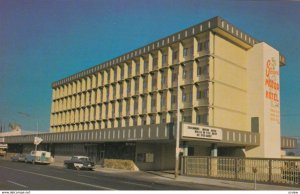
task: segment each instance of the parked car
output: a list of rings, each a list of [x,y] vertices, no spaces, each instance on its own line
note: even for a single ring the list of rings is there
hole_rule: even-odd
[[[30,162],[34,164],[35,163],[49,164],[53,162],[53,157],[52,157],[50,152],[44,151],[31,151],[29,155],[28,153],[25,157],[25,163]]]
[[[15,155],[11,157],[11,160],[17,162],[24,162],[25,160],[25,155],[20,153],[19,153],[15,154]]]
[[[85,156],[74,156],[69,160],[65,160],[64,162],[64,166],[67,168],[73,168],[79,170],[83,169],[92,170],[96,167],[95,166],[94,162],[91,161],[89,157]]]

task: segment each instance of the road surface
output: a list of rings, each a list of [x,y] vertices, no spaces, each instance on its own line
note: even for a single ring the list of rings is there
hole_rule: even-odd
[[[152,174],[148,174],[147,172],[135,172],[113,171],[113,173],[94,171],[80,171],[48,165],[36,165],[17,162],[13,162],[4,160],[0,160],[0,190],[225,190],[229,188],[213,186],[175,181],[173,179],[156,176]]]

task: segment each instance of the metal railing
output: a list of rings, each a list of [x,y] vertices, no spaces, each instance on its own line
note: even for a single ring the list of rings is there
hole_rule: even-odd
[[[192,156],[183,157],[182,174],[190,176],[195,176],[214,177],[219,178],[239,180],[254,181],[256,173],[256,179],[258,182],[262,182],[297,185],[300,186],[300,159],[279,159],[257,158],[246,158],[224,157],[208,157]]]

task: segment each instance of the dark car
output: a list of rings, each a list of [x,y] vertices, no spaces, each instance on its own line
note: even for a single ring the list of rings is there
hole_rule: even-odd
[[[96,167],[95,166],[94,162],[91,161],[89,157],[85,156],[74,156],[69,160],[65,160],[64,162],[64,166],[67,168],[71,168],[79,170],[83,169],[92,170]]]

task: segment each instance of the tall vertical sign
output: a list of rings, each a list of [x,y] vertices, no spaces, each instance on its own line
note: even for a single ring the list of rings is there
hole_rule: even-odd
[[[269,55],[271,56],[266,56],[264,63],[264,72],[265,78],[264,76],[265,84],[265,115],[268,119],[270,124],[279,125],[280,125],[280,95],[279,90],[280,92],[279,73],[279,56],[275,56]]]
[[[247,150],[246,155],[249,157],[260,157],[279,158],[281,157],[280,138],[280,81],[279,58],[279,52],[267,44],[262,42],[255,45],[248,52],[248,58],[247,71],[248,77],[247,81],[248,109],[248,116],[247,116],[249,131],[251,128],[251,118],[255,117],[259,117],[259,125],[260,143],[259,147],[253,149]]]

